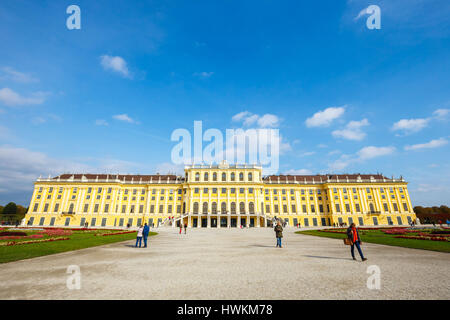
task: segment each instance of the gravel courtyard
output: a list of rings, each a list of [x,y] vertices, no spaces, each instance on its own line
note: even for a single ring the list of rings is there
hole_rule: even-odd
[[[362,249],[369,261],[352,261],[348,247],[339,240],[295,234],[292,228],[285,229],[283,241],[285,245],[282,249],[276,247],[273,229],[196,229],[180,235],[177,229],[164,228],[156,230],[160,234],[150,238],[149,248],[133,248],[134,241],[130,241],[9,263],[0,265],[0,299],[450,299],[450,254],[365,243]],[[81,272],[81,289],[67,289],[68,265],[79,265]],[[367,289],[368,269],[369,265],[377,265],[381,271],[381,290]]]

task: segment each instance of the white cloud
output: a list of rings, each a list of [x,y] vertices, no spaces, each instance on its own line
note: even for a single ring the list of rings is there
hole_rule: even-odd
[[[119,115],[114,115],[113,118],[117,120],[131,123],[137,123],[137,122],[126,114],[117,114]]]
[[[324,109],[326,110],[316,112],[312,117],[306,119],[306,123],[305,121],[307,127],[320,127],[329,126],[332,122],[340,117],[344,114],[345,110],[345,106],[341,107],[331,107]]]
[[[34,151],[24,148],[20,148],[7,145],[2,145],[0,148],[0,186],[4,186],[8,188],[0,188],[0,198],[14,201],[7,195],[28,192],[30,197],[33,187],[33,181],[40,176],[45,177],[58,175],[64,173],[127,173],[138,170],[144,169],[148,166],[141,164],[123,160],[103,158],[105,159],[82,159],[80,163],[69,160],[53,158],[41,152]]]
[[[248,111],[243,111],[233,116],[232,119],[233,122],[243,122],[243,125],[248,127],[256,123],[259,128],[274,128],[280,125],[281,120],[278,116],[271,114],[265,114],[261,116],[257,114],[253,114]]]
[[[302,157],[311,156],[315,154],[317,152],[311,151],[307,152],[305,152],[300,155]]]
[[[446,118],[448,114],[449,116],[450,112],[450,109],[438,109],[433,112],[433,117],[439,120],[447,119]]]
[[[42,104],[45,100],[47,93],[41,92],[35,92],[31,97],[26,97],[22,96],[9,88],[2,88],[0,91],[0,102],[7,106],[16,106],[31,105]]]
[[[383,156],[391,154],[395,151],[395,147],[381,147],[369,146],[363,148],[357,152],[358,155],[360,160],[366,160],[381,156]]]
[[[126,61],[121,57],[119,56],[115,56],[104,55],[100,56],[101,64],[105,70],[111,70],[118,73],[127,78],[130,78],[130,74],[127,65]]]
[[[32,83],[37,82],[40,80],[28,74],[17,71],[10,67],[4,67],[0,69],[2,70],[5,75],[6,76],[1,76],[0,79],[4,79],[9,80],[16,82],[23,83]]]
[[[232,121],[237,122],[238,122],[245,118],[249,115],[250,115],[252,114],[248,111],[245,111],[241,112],[237,114],[232,117]]]
[[[197,77],[203,78],[207,78],[211,77],[214,73],[215,72],[195,72],[193,75]]]
[[[106,120],[102,119],[98,119],[95,121],[95,125],[100,126],[108,126],[108,122]]]
[[[408,145],[403,148],[406,150],[414,150],[427,149],[440,147],[445,145],[449,142],[444,138],[440,138],[440,139],[431,140],[431,141],[422,144]]]
[[[344,169],[351,164],[356,163],[360,163],[377,157],[386,156],[391,154],[395,152],[395,147],[382,147],[368,146],[359,150],[356,154],[350,155],[344,154],[338,159],[329,164],[329,170],[334,171],[339,171]]]
[[[369,7],[362,9],[354,19],[354,20],[358,20],[359,19],[363,16],[367,14],[367,8]]]
[[[317,148],[327,148],[329,147],[325,144],[319,144],[318,143]]]
[[[402,119],[397,122],[392,126],[392,130],[395,131],[402,131],[405,133],[412,133],[417,132],[421,130],[427,126],[430,120],[431,119],[425,118],[420,118],[418,119]]]
[[[367,119],[364,119],[360,121],[351,121],[347,124],[345,128],[341,130],[336,130],[332,132],[332,135],[337,138],[341,138],[345,139],[350,140],[360,141],[364,139],[366,135],[366,133],[361,130],[362,127],[370,125]]]

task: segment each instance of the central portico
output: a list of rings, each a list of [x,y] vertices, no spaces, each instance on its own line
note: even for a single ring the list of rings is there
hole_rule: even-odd
[[[181,220],[190,227],[224,228],[237,227],[256,227],[267,226],[269,218],[263,214],[264,202],[264,189],[262,177],[262,167],[255,165],[231,165],[223,162],[218,165],[191,165],[185,167],[185,183],[183,189],[183,213],[181,218],[176,219],[178,225]]]

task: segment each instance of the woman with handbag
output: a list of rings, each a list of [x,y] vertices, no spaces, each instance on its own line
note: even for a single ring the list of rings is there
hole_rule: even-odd
[[[351,245],[351,253],[353,260],[357,260],[355,257],[354,251],[354,247],[356,246],[360,256],[361,256],[363,262],[367,260],[367,258],[365,258],[363,254],[360,246],[361,244],[359,233],[354,222],[347,229],[347,241],[343,241],[347,244],[347,243]]]
[[[278,219],[277,224],[274,229],[274,230],[276,234],[277,243],[276,247],[282,248],[281,239],[284,236],[282,235],[283,227],[281,225],[280,219],[279,221]]]

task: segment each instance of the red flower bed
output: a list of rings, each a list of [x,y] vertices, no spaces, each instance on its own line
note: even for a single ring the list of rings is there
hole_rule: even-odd
[[[35,239],[42,238],[45,236],[41,234],[32,234],[34,235],[22,236],[2,236],[1,235],[0,240],[4,240],[21,239]]]
[[[0,232],[0,237],[7,236],[27,236],[27,233],[19,231],[3,231],[5,232]]]
[[[38,232],[41,233],[42,233],[48,236],[67,236],[72,234],[72,232],[71,230],[63,229],[46,229],[43,231]]]
[[[396,236],[395,238],[413,239],[420,240],[424,240],[441,241],[450,241],[450,238],[442,237],[438,237],[420,236],[405,236],[399,235],[401,236]]]
[[[123,234],[136,233],[136,231],[125,231],[123,232],[119,232],[109,233],[99,234],[95,234],[95,236],[103,236],[118,235]]]
[[[70,240],[70,238],[65,238],[62,237],[58,238],[54,238],[39,240],[24,241],[16,242],[12,241],[10,242],[0,243],[0,246],[11,246],[27,244],[41,243],[45,242],[49,242],[65,240]]]

